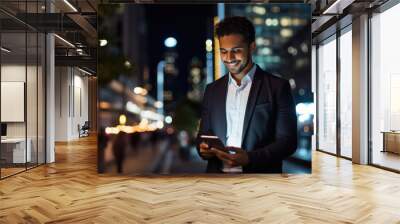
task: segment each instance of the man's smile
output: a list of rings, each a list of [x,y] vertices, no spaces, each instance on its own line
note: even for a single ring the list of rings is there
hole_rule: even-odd
[[[231,62],[225,62],[225,64],[229,67],[234,67],[238,65],[239,65],[240,61],[235,61]]]

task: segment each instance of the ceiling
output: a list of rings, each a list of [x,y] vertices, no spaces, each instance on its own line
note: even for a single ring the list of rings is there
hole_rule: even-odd
[[[96,71],[97,45],[97,0],[48,0],[46,5],[46,0],[32,1],[1,0],[0,5],[0,21],[2,33],[2,45],[12,51],[7,53],[2,50],[2,55],[7,54],[7,61],[25,61],[25,57],[29,59],[37,57],[38,53],[43,48],[44,44],[37,44],[37,37],[38,33],[51,32],[57,34],[55,38],[55,43],[56,65],[82,66],[92,71]],[[39,36],[39,42],[43,40],[44,36]]]
[[[70,63],[70,65],[86,65],[95,71],[96,69],[97,45],[97,7],[98,3],[163,3],[171,2],[194,3],[215,3],[215,0],[190,1],[166,0],[48,0],[46,5],[46,0],[32,1],[1,0],[0,5],[0,18],[2,34],[2,45],[12,50],[8,56],[18,58],[28,53],[28,58],[38,50],[36,40],[32,35],[28,34],[27,41],[25,38],[25,31],[32,32],[54,32],[63,39],[55,38],[56,54],[56,64],[61,65]],[[311,5],[312,11],[312,26],[313,38],[319,35],[341,19],[348,15],[354,16],[362,12],[376,8],[388,0],[293,0],[284,2],[299,3],[307,3]],[[254,1],[229,1],[232,2],[265,3],[271,3],[282,2],[277,0],[262,1],[258,0]],[[28,46],[25,51],[26,40]],[[62,40],[66,40],[69,44]]]

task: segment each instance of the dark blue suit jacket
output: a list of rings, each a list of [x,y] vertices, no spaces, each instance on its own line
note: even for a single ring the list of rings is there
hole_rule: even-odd
[[[243,167],[243,173],[282,173],[282,161],[289,156],[294,153],[297,147],[297,121],[294,102],[288,81],[265,72],[261,68],[257,66],[250,92],[246,108],[244,121],[242,141],[242,149],[247,151],[249,158],[249,164]],[[208,84],[204,93],[200,125],[197,140],[197,147],[200,142],[199,136],[203,134],[212,134],[217,136],[226,144],[227,123],[226,118],[226,100],[228,83],[229,77],[226,75],[212,83]],[[222,166],[222,161],[215,157],[208,159],[207,173],[216,173],[221,172]]]

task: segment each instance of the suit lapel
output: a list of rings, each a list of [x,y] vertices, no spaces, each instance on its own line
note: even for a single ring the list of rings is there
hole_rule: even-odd
[[[218,91],[215,96],[217,99],[218,104],[217,105],[217,111],[218,117],[217,119],[220,125],[218,130],[216,134],[223,142],[226,146],[226,142],[227,138],[226,137],[227,133],[227,129],[226,108],[226,103],[228,87],[228,75],[223,76],[224,81],[220,83],[221,87],[216,88]]]
[[[242,145],[243,147],[245,137],[247,133],[248,128],[251,118],[253,114],[257,99],[261,84],[261,78],[262,74],[260,74],[260,68],[257,66],[256,72],[255,72],[248,99],[245,112],[244,122],[242,136]]]

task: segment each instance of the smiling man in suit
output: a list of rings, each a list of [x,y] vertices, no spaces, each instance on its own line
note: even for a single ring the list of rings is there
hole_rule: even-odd
[[[252,55],[256,49],[254,25],[244,17],[228,17],[217,24],[215,33],[219,41],[221,59],[230,73],[207,85],[204,95],[199,132],[197,140],[198,151],[201,157],[208,161],[207,172],[212,173],[282,173],[282,161],[295,152],[297,145],[297,121],[294,102],[288,81],[270,74],[262,69],[252,61]],[[229,152],[211,147],[202,141],[200,135],[217,135],[229,150]]]

